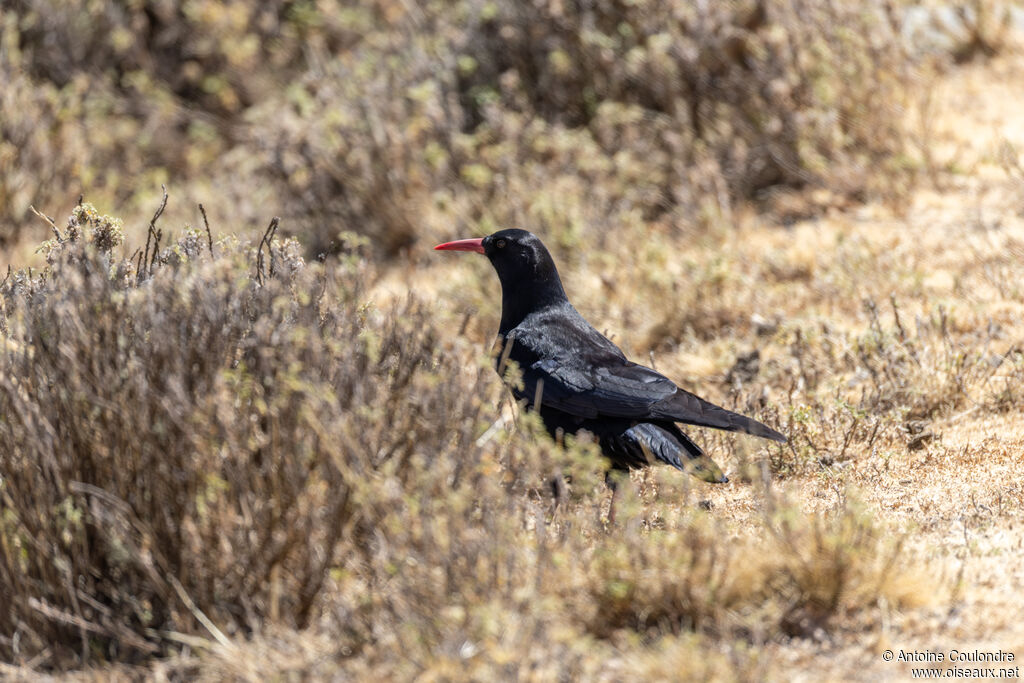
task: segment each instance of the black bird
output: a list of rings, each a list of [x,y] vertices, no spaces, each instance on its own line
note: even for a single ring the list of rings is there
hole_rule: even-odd
[[[679,423],[751,434],[783,443],[787,438],[759,422],[710,403],[676,386],[672,381],[652,369],[629,361],[618,347],[589,324],[568,301],[551,254],[534,234],[523,230],[509,228],[480,239],[466,239],[437,245],[436,250],[474,251],[488,256],[502,284],[502,314],[499,331],[500,352],[496,358],[500,375],[508,360],[515,361],[522,373],[522,387],[513,387],[513,394],[533,409],[539,397],[539,414],[552,437],[584,430],[593,433],[613,469],[624,470],[645,466],[657,460],[710,482],[721,483],[728,481],[720,469],[675,423]]]

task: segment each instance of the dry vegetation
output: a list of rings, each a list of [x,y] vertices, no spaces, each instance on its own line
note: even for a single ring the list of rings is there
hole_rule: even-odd
[[[174,663],[175,673],[265,675],[232,655],[240,639],[284,626],[332,635],[303,666],[382,677],[470,670],[481,677],[593,675],[627,632],[654,639],[692,631],[696,649],[710,639],[759,644],[779,635],[811,637],[885,601],[898,609],[921,601],[899,539],[846,500],[818,518],[806,518],[761,483],[763,516],[752,528],[733,529],[687,500],[643,486],[640,499],[625,502],[626,527],[609,529],[599,513],[605,498],[598,456],[585,444],[560,453],[525,415],[518,429],[482,439],[500,390],[486,366],[464,367],[480,351],[440,333],[434,312],[413,300],[382,311],[364,303],[372,272],[359,261],[305,265],[294,242],[274,240],[272,231],[255,247],[190,231],[172,245],[135,259],[112,256],[122,238],[119,224],[85,204],[44,247],[47,267],[39,272],[17,271],[3,284],[5,343],[0,387],[3,517],[0,574],[12,597],[1,617],[4,658],[33,667],[64,668],[111,660],[137,663],[187,647],[218,654],[214,660]],[[559,468],[573,478],[574,502],[552,518],[544,489],[547,475]],[[737,650],[738,667],[755,666]]]
[[[1024,579],[1011,558],[1021,549],[1024,355],[1024,197],[1019,116],[1024,71],[1006,7],[994,1],[915,7],[897,3],[632,3],[427,3],[355,2],[103,3],[18,0],[0,9],[0,232],[9,269],[0,297],[0,676],[138,679],[814,680],[908,676],[907,666],[882,662],[882,649],[1019,648]],[[693,429],[730,473],[731,484],[712,487],[665,468],[634,474],[609,525],[602,460],[590,442],[556,448],[531,417],[510,404],[485,354],[498,320],[497,282],[485,260],[426,254],[433,241],[515,225],[536,231],[553,248],[576,306],[625,348],[708,398],[754,415],[791,436],[787,446]],[[570,476],[570,501],[553,510],[547,484],[554,471]],[[94,207],[118,207],[123,224]]]
[[[110,3],[16,0],[0,13],[4,110],[20,112],[0,122],[0,209],[7,241],[17,240],[33,221],[28,205],[69,208],[68,199],[84,192],[96,203],[115,202],[137,212],[160,182],[173,182],[185,207],[217,188],[226,201],[208,204],[215,223],[263,221],[263,202],[279,207],[288,229],[303,235],[311,254],[339,249],[339,224],[375,238],[380,253],[392,254],[448,233],[455,222],[484,227],[525,221],[567,240],[584,232],[607,234],[625,223],[660,219],[699,224],[726,219],[738,201],[769,196],[783,188],[826,187],[840,199],[876,196],[897,200],[921,164],[895,111],[911,106],[913,63],[899,39],[901,10],[880,2],[845,10],[837,3],[750,2],[730,4],[537,2],[531,7],[474,0],[406,5],[385,0],[338,4],[328,2]]]

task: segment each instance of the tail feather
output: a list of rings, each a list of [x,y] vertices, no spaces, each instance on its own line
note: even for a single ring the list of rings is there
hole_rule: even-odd
[[[704,400],[693,394],[680,389],[675,394],[654,406],[651,411],[655,417],[693,425],[749,434],[781,443],[787,443],[786,437],[780,433],[753,419],[728,410]]]

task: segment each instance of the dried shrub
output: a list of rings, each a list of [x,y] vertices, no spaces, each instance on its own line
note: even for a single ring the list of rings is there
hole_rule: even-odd
[[[291,229],[304,235],[314,254],[342,250],[341,230],[354,229],[372,240],[378,254],[393,255],[411,245],[422,229],[419,221],[432,202],[431,195],[450,174],[451,136],[459,130],[458,111],[452,111],[450,81],[444,72],[452,67],[450,54],[437,57],[429,44],[435,40],[427,27],[417,25],[415,30],[394,29],[334,60],[325,52],[301,79],[287,86],[284,98],[271,100],[249,112],[250,127],[245,131],[254,149],[259,150],[257,169],[278,187]]]
[[[478,405],[451,374],[448,383],[431,383],[439,353],[424,308],[414,303],[387,316],[365,308],[359,294],[360,271],[340,272],[338,285],[329,288],[322,269],[303,266],[295,242],[272,242],[262,286],[252,277],[253,248],[221,240],[214,260],[191,234],[153,259],[157,267],[140,279],[131,261],[110,261],[104,223],[90,207],[79,207],[66,234],[47,244],[49,267],[43,274],[17,273],[4,284],[5,345],[0,395],[0,494],[4,522],[0,538],[0,578],[13,597],[0,612],[0,643],[5,659],[17,661],[52,646],[52,664],[156,654],[175,641],[175,633],[201,633],[209,637],[251,630],[268,618],[299,626],[310,620],[342,534],[361,522],[353,479],[468,440]],[[423,429],[423,414],[451,414],[455,431]]]
[[[807,636],[828,628],[833,617],[841,621],[886,599],[900,605],[919,605],[923,596],[905,579],[907,569],[901,542],[877,526],[864,511],[842,500],[837,508],[807,521],[800,512],[769,497],[765,502],[764,536],[748,533],[730,536],[714,518],[697,512],[676,522],[677,527],[640,534],[627,534],[621,541],[594,552],[577,607],[589,630],[599,637],[608,637],[625,628],[645,633],[673,633],[692,631],[716,634],[744,634],[757,640],[773,633]]]
[[[172,177],[204,189],[230,172],[221,161],[229,151],[247,156],[240,128],[245,110],[275,94],[306,67],[306,49],[346,50],[361,41],[364,27],[376,17],[374,1],[349,10],[319,11],[308,3],[234,1],[223,3],[169,3],[158,1],[96,3],[87,1],[13,0],[0,9],[0,79],[5,83],[0,99],[4,113],[0,125],[0,243],[14,239],[33,224],[27,206],[55,205],[69,195],[81,193],[131,206],[143,189]],[[263,215],[258,206],[241,205],[252,216]]]
[[[28,53],[27,70],[37,79],[63,87],[85,72],[109,73],[116,87],[139,79],[162,83],[168,92],[210,114],[229,116],[251,105],[261,93],[272,73],[284,74],[301,63],[304,40],[341,50],[358,41],[357,34],[333,21],[337,15],[324,12],[310,18],[284,0],[256,3],[237,0],[215,4],[164,3],[157,0],[96,4],[85,1],[14,0],[4,6],[10,16],[18,18],[16,29],[21,48]]]
[[[718,195],[716,182],[724,184],[730,199],[750,198],[768,187],[825,184],[842,194],[883,190],[869,179],[875,165],[904,157],[902,123],[890,114],[907,96],[911,65],[898,37],[900,16],[883,2],[847,7],[834,4],[780,1],[718,4],[609,2],[596,4],[547,2],[480,10],[466,48],[476,64],[462,90],[477,97],[465,100],[471,119],[487,119],[482,92],[492,93],[502,104],[500,111],[524,111],[567,125],[589,127],[607,156],[628,155],[643,159],[664,203],[680,203],[687,211],[699,207],[702,194]]]

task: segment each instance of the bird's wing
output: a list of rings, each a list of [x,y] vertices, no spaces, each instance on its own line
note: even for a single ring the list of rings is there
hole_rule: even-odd
[[[551,340],[551,327],[544,333],[537,330],[518,328],[509,340],[512,344],[509,357],[517,362],[522,374],[523,388],[515,392],[517,396],[535,402],[538,394],[543,405],[583,418],[612,417],[642,420],[658,419],[751,434],[785,443],[785,437],[757,421],[715,405],[677,387],[671,380],[652,369],[628,361],[617,347],[584,322],[585,327],[570,328],[574,333],[569,342]]]
[[[711,403],[676,386],[671,380],[651,369],[628,362],[622,365],[590,367],[549,359],[536,361],[523,370],[523,389],[519,396],[534,402],[539,391],[542,404],[584,418],[611,417],[642,419],[657,419],[750,434],[780,442],[787,441],[784,436],[759,422]]]
[[[652,370],[633,364],[617,366],[590,366],[551,359],[538,361],[523,369],[523,397],[534,400],[539,391],[542,404],[582,417],[594,418],[599,416],[633,418],[642,418],[648,415],[652,406],[674,394],[678,390],[671,381]]]

